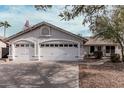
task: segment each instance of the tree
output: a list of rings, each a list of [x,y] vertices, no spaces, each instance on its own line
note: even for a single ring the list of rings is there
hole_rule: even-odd
[[[51,5],[36,5],[34,6],[37,10],[41,10],[45,11],[53,6]]]
[[[79,16],[84,16],[83,23],[84,24],[90,22],[88,23],[92,23],[93,20],[94,22],[94,18],[99,16],[100,15],[106,14],[108,10],[108,6],[106,5],[107,6],[103,5],[66,5],[63,11],[61,12],[60,12],[59,16],[64,20],[68,21],[75,18]],[[34,7],[38,10],[42,10],[46,11],[47,9],[52,8],[52,5],[35,5]]]
[[[91,32],[92,31],[95,35],[97,37],[102,37],[104,39],[108,39],[119,44],[121,48],[122,61],[124,61],[124,46],[123,48],[124,42],[124,29],[123,31],[124,27],[124,6],[116,6],[114,10],[112,12],[111,10],[111,15],[107,16],[108,15],[104,16],[102,15],[96,18],[92,25],[90,25]]]
[[[107,7],[109,6],[101,5],[74,5],[70,6],[65,6],[65,10],[58,15],[64,20],[67,20],[68,21],[77,17],[82,16],[85,18],[81,21],[83,21],[83,24],[90,22],[88,23],[92,23],[93,20],[94,22],[94,18],[98,17],[100,15],[106,14],[107,10],[108,12]]]
[[[4,38],[6,35],[6,30],[9,26],[10,27],[12,26],[6,21],[2,22],[0,22],[0,27],[4,27]]]

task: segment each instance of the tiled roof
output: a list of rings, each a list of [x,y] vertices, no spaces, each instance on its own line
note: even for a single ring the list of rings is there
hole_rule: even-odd
[[[115,43],[109,40],[107,40],[100,38],[90,37],[89,40],[84,44],[87,45],[117,45],[117,43]]]

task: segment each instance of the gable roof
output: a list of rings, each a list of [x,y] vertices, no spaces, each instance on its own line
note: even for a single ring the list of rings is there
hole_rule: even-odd
[[[88,41],[84,44],[87,45],[117,45],[117,43],[115,43],[109,40],[105,40],[101,38],[91,37],[89,37]]]
[[[87,39],[80,36],[74,34],[61,28],[51,24],[44,21],[42,22],[37,24],[33,26],[28,28],[28,29],[21,31],[5,39],[5,41],[8,41],[12,39],[22,35],[31,31],[43,25],[46,25],[54,28],[65,33],[75,37],[82,40],[87,41]]]

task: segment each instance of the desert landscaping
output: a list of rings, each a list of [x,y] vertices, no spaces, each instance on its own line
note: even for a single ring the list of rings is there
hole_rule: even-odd
[[[120,62],[121,63],[113,63],[108,61],[108,62],[103,63],[105,64],[97,65],[87,65],[89,66],[82,64],[84,65],[80,64],[79,67],[80,71],[79,76],[79,83],[80,81],[79,86],[81,88],[123,88],[124,86],[124,63]]]

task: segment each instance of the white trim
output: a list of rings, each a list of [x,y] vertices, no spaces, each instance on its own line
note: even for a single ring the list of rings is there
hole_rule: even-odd
[[[12,46],[11,50],[12,48],[12,58],[14,61],[15,57],[15,49],[14,44],[10,45]]]
[[[24,41],[28,42],[35,43],[33,40],[25,39],[20,39],[13,42],[14,43],[18,43],[16,42]]]
[[[42,43],[50,41],[67,41],[75,43],[79,44],[78,43],[80,42],[76,41],[67,39],[46,39],[48,40],[44,40],[38,43]]]
[[[50,27],[46,26],[43,26],[41,27],[40,36],[44,36],[47,37],[51,36],[51,32]],[[48,35],[43,35],[42,32],[44,28],[48,30],[49,31]]]
[[[41,35],[38,37],[51,37],[53,35]]]
[[[80,60],[80,43],[78,43],[78,57]]]
[[[36,52],[37,50],[37,45],[38,44],[34,43],[34,56],[37,56]]]
[[[38,45],[37,49],[38,47],[37,51],[38,49],[38,59],[40,62],[40,46],[39,41],[37,45]]]

